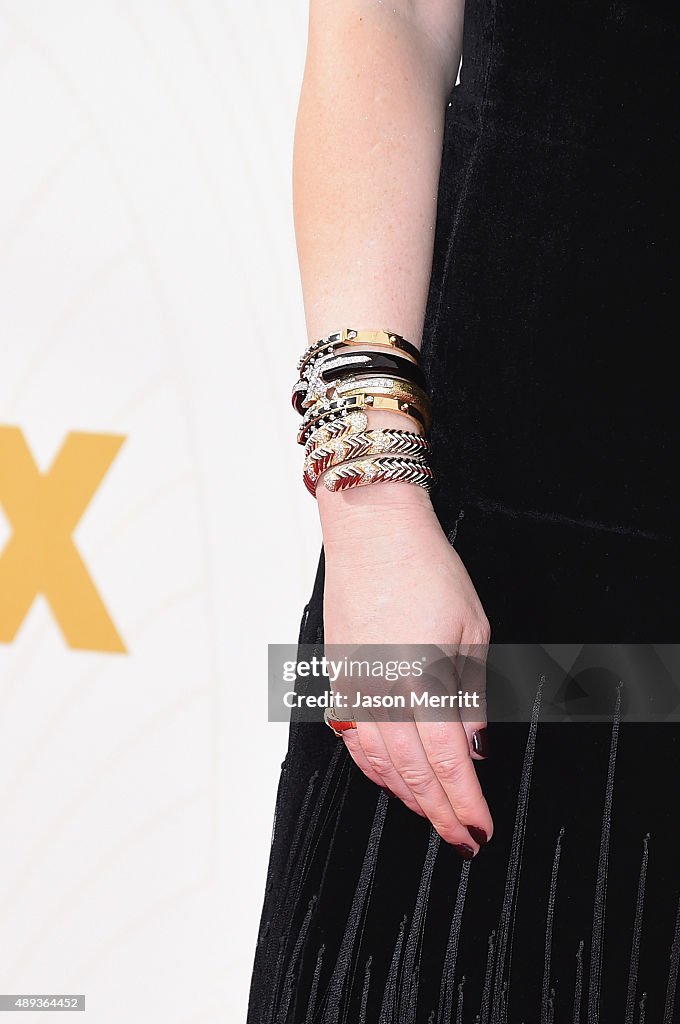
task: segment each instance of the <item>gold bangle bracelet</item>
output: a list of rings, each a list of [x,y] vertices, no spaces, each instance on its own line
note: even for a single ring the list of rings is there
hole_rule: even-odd
[[[388,374],[366,374],[362,376],[358,373],[354,373],[344,378],[336,384],[331,385],[335,390],[332,397],[350,394],[355,390],[369,390],[378,393],[391,393],[398,390],[407,391],[414,397],[421,396],[424,402],[430,402],[426,392],[416,383]]]
[[[350,431],[339,437],[333,438],[317,445],[306,458],[303,469],[303,480],[310,493],[314,494],[319,477],[328,469],[348,461],[375,455],[406,456],[426,463],[430,449],[430,445],[423,435],[415,432],[392,429],[373,429],[357,432]]]
[[[323,476],[322,480],[327,489],[334,491],[375,483],[392,481],[415,484],[429,491],[435,483],[434,473],[429,465],[413,458],[376,456],[371,458],[349,461],[328,470]]]
[[[330,407],[323,410],[308,420],[303,420],[297,434],[297,440],[299,444],[305,445],[316,426],[340,420],[353,412],[375,409],[393,412],[406,416],[417,423],[426,433],[429,429],[430,421],[429,407],[425,412],[421,412],[417,403],[409,399],[401,398],[383,394],[373,394],[361,392],[354,396],[347,396],[332,403]]]
[[[415,385],[394,379],[381,377],[342,381],[344,383],[336,389],[337,398],[350,398],[362,395],[373,396],[373,401],[368,404],[377,407],[375,401],[380,396],[395,398],[400,402],[416,408],[419,412],[428,430],[431,422],[431,402],[427,395]]]

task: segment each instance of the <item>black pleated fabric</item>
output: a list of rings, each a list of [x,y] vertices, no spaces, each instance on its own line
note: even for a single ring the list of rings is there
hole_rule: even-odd
[[[433,446],[440,483],[433,497],[439,520],[466,564],[490,619],[493,640],[504,643],[678,643],[680,548],[674,497],[680,443],[675,366],[677,98],[678,14],[676,4],[600,0],[467,0],[462,75],[447,111],[434,258],[422,354],[434,405]],[[610,719],[597,724],[541,721],[542,688],[538,677],[532,722],[490,726],[491,757],[477,767],[496,824],[493,841],[466,864],[424,821],[367,781],[326,726],[293,721],[278,792],[274,830],[247,1024],[671,1024],[680,1020],[680,863],[677,826],[680,789],[680,726],[621,721],[621,691],[612,686]],[[322,646],[323,551],[298,639]]]

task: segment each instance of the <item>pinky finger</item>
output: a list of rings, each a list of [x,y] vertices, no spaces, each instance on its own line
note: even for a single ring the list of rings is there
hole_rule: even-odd
[[[401,793],[395,793],[388,785],[383,774],[374,767],[375,758],[369,758],[361,742],[361,733],[359,728],[347,730],[342,733],[342,738],[349,751],[350,755],[360,769],[368,778],[385,791],[388,795],[401,798],[411,810],[424,818],[425,814],[414,799],[406,797]],[[367,728],[365,722],[361,729]],[[403,785],[396,787],[403,790]],[[374,724],[373,729],[378,731]],[[396,776],[396,771],[392,771]]]
[[[346,730],[342,734],[342,739],[357,767],[372,781],[382,789],[387,789],[386,783],[379,774],[373,767],[366,756],[360,741],[357,729]]]

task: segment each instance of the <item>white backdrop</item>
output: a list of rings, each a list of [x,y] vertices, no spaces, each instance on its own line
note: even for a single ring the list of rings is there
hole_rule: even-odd
[[[304,60],[307,4],[232,0],[0,0],[0,982],[0,993],[85,993],[92,1022],[235,1022],[243,1020],[266,868],[278,769],[284,753],[286,726],[266,723],[266,644],[296,640],[302,606],[309,596],[320,543],[316,510],[300,482],[301,452],[294,440],[296,418],[288,398],[305,333],[293,232],[290,182],[294,120]],[[84,561],[85,588],[70,635],[67,622],[77,590],[57,556]],[[53,467],[69,433],[72,459],[41,491],[36,482]],[[111,650],[96,627],[98,607],[125,650]],[[62,508],[81,494],[72,532]],[[23,569],[35,555],[33,599]]]

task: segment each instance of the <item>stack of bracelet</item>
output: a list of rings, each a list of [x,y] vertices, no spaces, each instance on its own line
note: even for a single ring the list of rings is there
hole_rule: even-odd
[[[296,440],[305,447],[303,481],[313,496],[321,476],[326,487],[333,491],[383,481],[413,482],[429,491],[434,482],[434,475],[428,461],[430,446],[424,435],[430,428],[431,408],[418,349],[400,336],[384,330],[359,330],[344,328],[312,344],[298,362],[299,378],[292,391],[292,406],[303,416]],[[368,429],[368,409],[389,410],[408,417],[417,424],[417,429]]]

